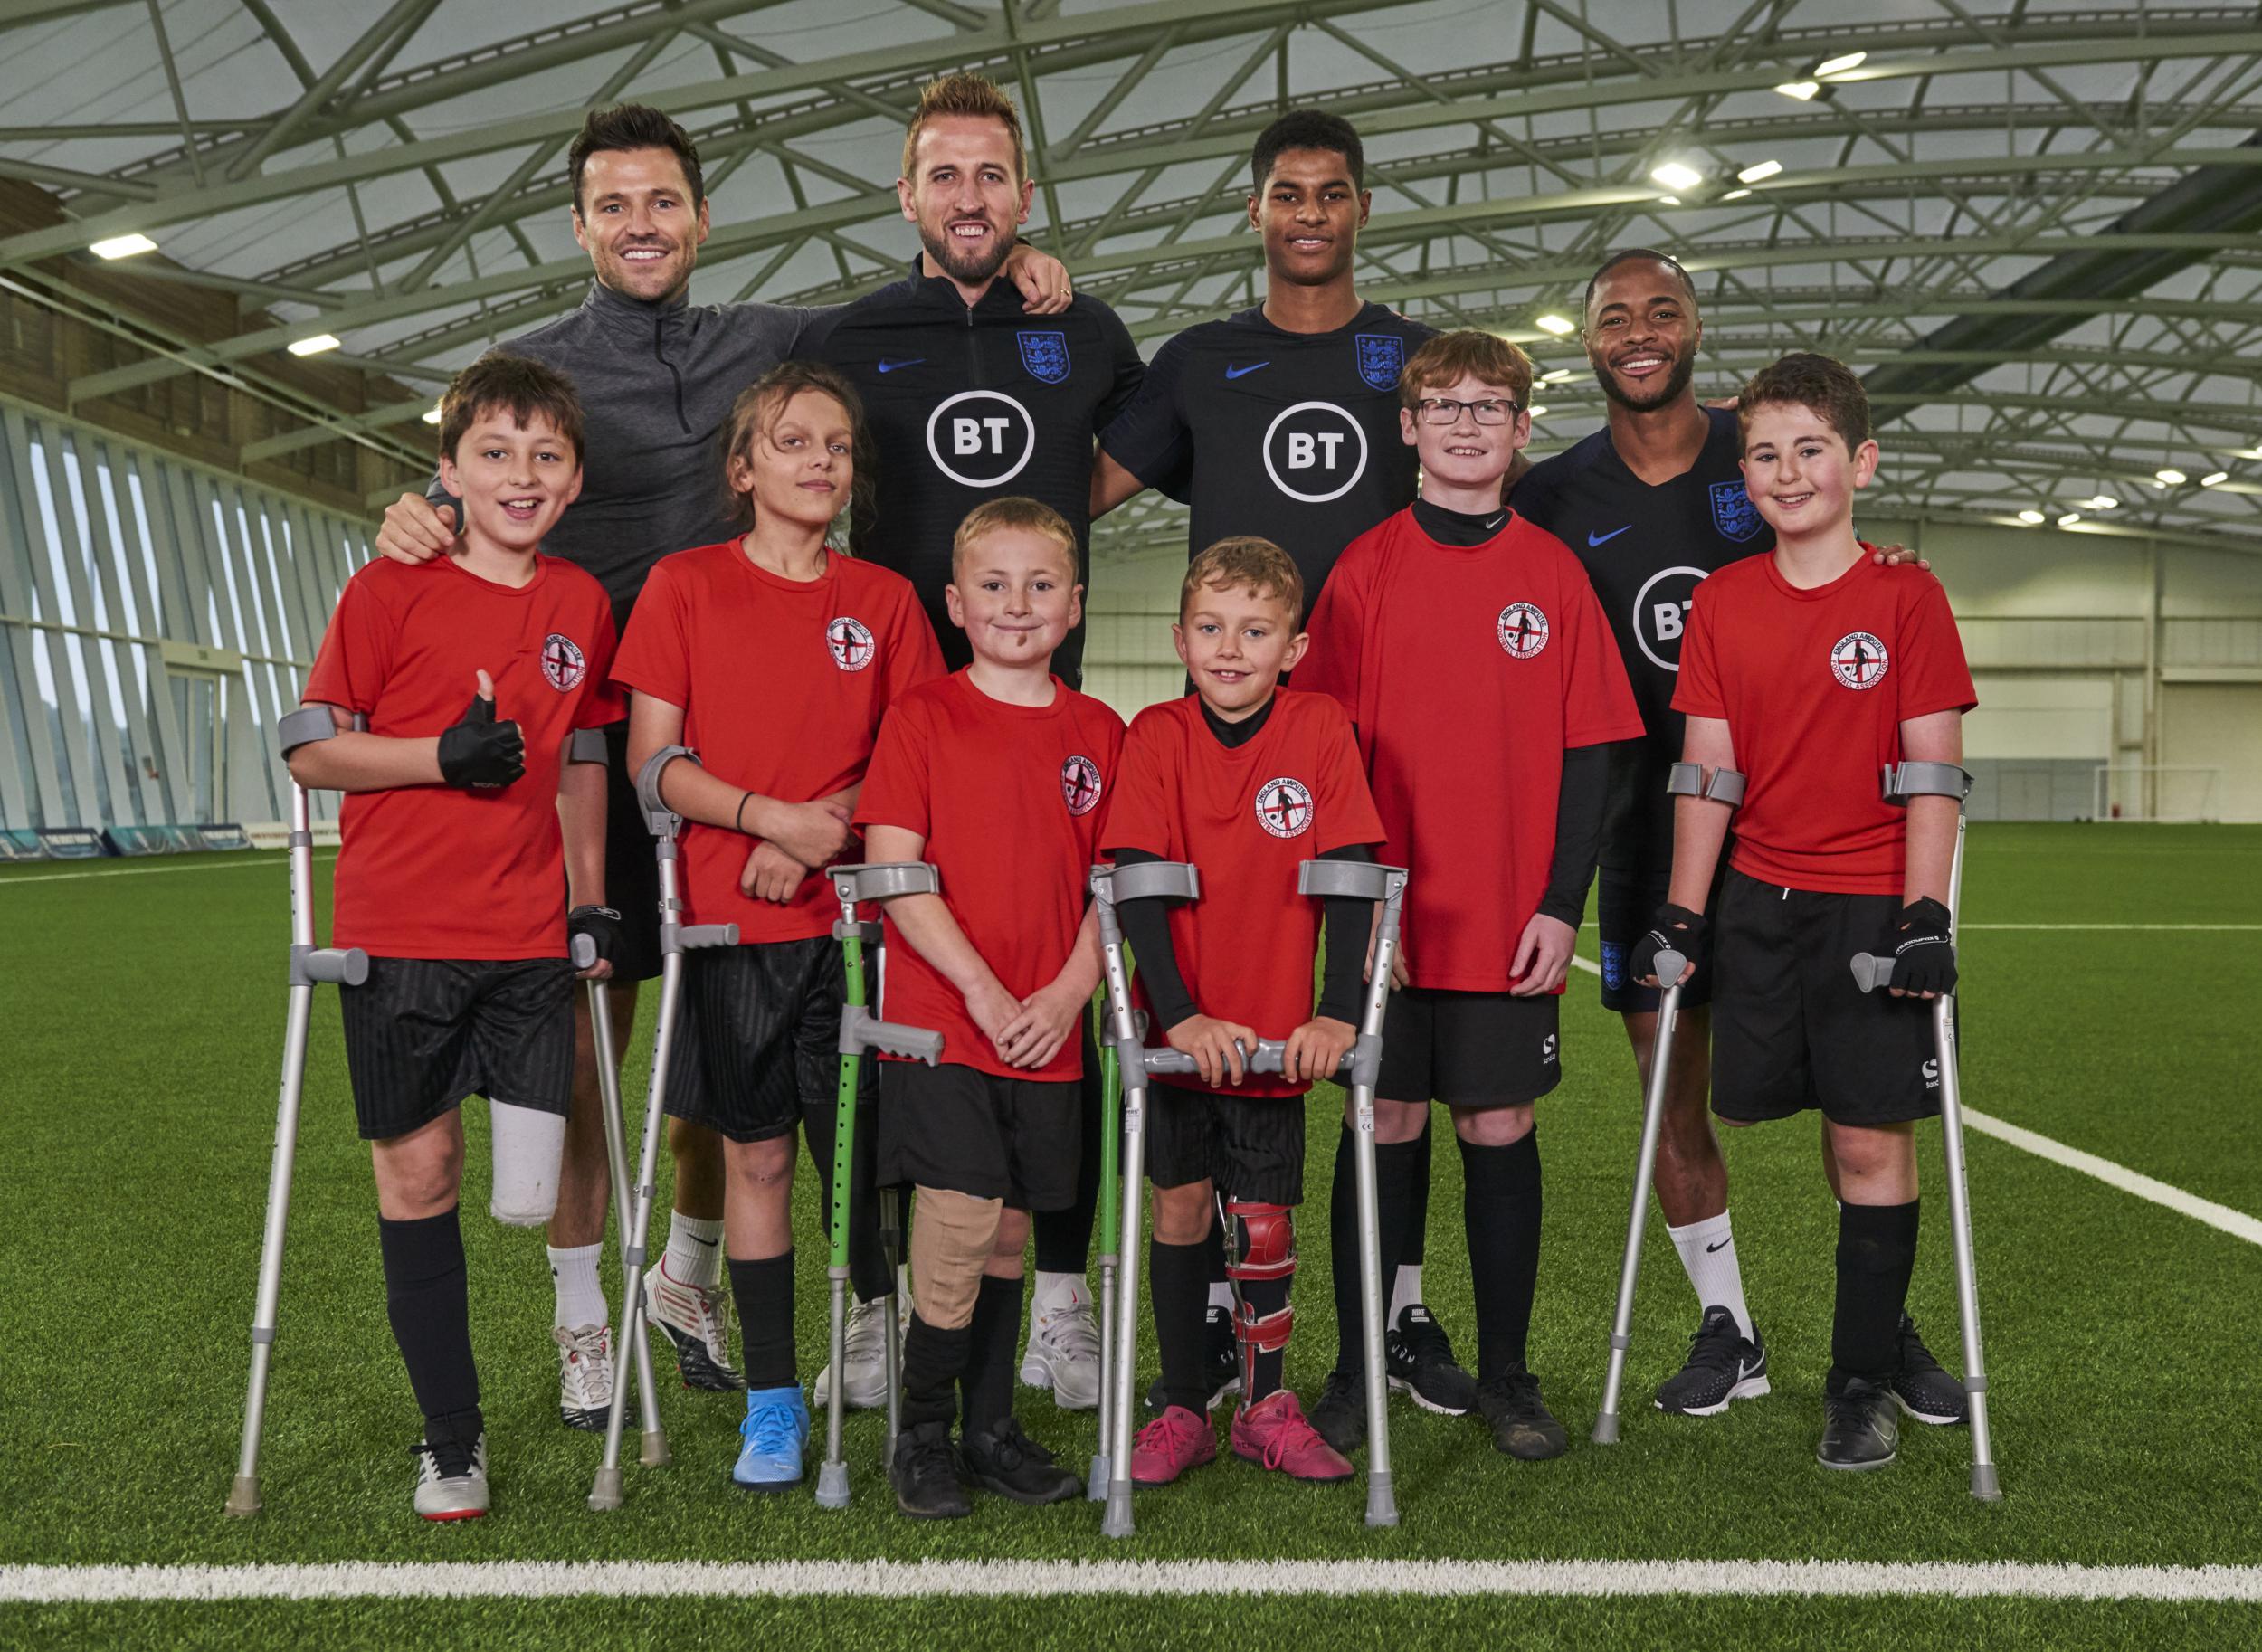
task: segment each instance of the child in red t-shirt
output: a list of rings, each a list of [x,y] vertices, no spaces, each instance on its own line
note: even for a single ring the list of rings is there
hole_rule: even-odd
[[[632,615],[613,674],[632,692],[629,760],[635,772],[666,746],[688,745],[698,759],[667,764],[661,783],[667,805],[685,821],[681,848],[685,922],[737,924],[742,944],[685,955],[683,1032],[703,1082],[667,1097],[670,1110],[725,1137],[725,1254],[741,1330],[748,1405],[734,1479],[754,1489],[779,1489],[799,1482],[809,1419],[794,1366],[791,1190],[797,1125],[805,1125],[818,1173],[829,1182],[845,973],[832,928],[839,908],[821,869],[844,857],[855,803],[883,713],[908,689],[941,671],[937,643],[912,587],[902,576],[831,549],[826,534],[843,507],[870,492],[870,444],[854,390],[832,368],[789,362],[741,394],[727,430],[726,478],[748,531],[738,539],[678,552],[655,565]],[[853,1180],[851,1262],[862,1323],[878,1331],[895,1289],[877,1241],[868,1164]]]
[[[1794,353],[1754,377],[1737,402],[1747,489],[1777,536],[1773,553],[1728,565],[1699,584],[1685,641],[1674,708],[1687,714],[1684,761],[1747,777],[1716,917],[1712,1051],[1714,1111],[1732,1125],[1821,1110],[1826,1174],[1839,1203],[1836,1307],[1819,1460],[1832,1469],[1875,1469],[1893,1461],[1897,1443],[1896,1373],[1905,1381],[1915,1329],[1904,1312],[1919,1225],[1914,1124],[1940,1111],[1928,999],[1952,989],[1956,976],[1946,906],[1959,801],[1923,795],[1896,807],[1880,798],[1880,769],[1901,760],[1960,764],[1960,718],[1976,701],[1953,615],[1936,578],[1877,566],[1852,528],[1853,495],[1871,480],[1879,457],[1860,380],[1834,359]],[[1693,960],[1707,939],[1703,907],[1730,821],[1726,805],[1686,794],[1677,798],[1671,896],[1631,957],[1632,973],[1649,978],[1665,945]],[[1852,954],[1875,950],[1896,957],[1890,993],[1862,994],[1848,968]],[[1935,1420],[1956,1420],[1962,1391],[1945,1373],[1925,1372],[1950,1392]]]
[[[1087,887],[1125,734],[1120,718],[1101,702],[1070,689],[1050,671],[1053,652],[1082,616],[1075,533],[1055,510],[1033,499],[1007,496],[975,508],[956,530],[946,606],[974,651],[967,669],[910,690],[886,717],[855,816],[873,861],[931,861],[942,892],[890,900],[887,1018],[944,1033],[941,1065],[889,1060],[880,1069],[879,1179],[917,1189],[910,1260],[916,1305],[904,1348],[901,1428],[890,1474],[902,1512],[923,1518],[968,1514],[950,1433],[964,1382],[963,1462],[974,1483],[1017,1502],[1043,1505],[1077,1496],[1083,1483],[1023,1433],[1011,1409],[1031,1211],[1067,1208],[1076,1198],[1082,1144],[1082,1025],[1101,966]]]
[[[575,1048],[569,935],[587,932],[599,946],[589,978],[606,977],[618,916],[604,907],[604,773],[601,746],[582,758],[573,736],[617,720],[621,707],[607,683],[615,641],[609,603],[599,582],[572,564],[540,555],[541,538],[580,489],[582,413],[570,382],[527,359],[490,354],[457,375],[442,404],[440,473],[466,506],[461,550],[417,566],[374,561],[348,581],[305,686],[304,703],[328,709],[334,732],[293,745],[286,757],[299,784],[345,791],[333,938],[370,954],[369,977],[340,996],[359,1135],[371,1142],[389,1317],[425,1423],[414,1508],[428,1520],[475,1517],[489,1511],[486,1454],[458,1207],[465,1149],[460,1103],[475,1092],[490,1100],[494,1144],[493,1216],[511,1225],[540,1225],[556,1206]]]
[[[1158,1077],[1147,1096],[1147,1167],[1155,1187],[1151,1281],[1161,1368],[1159,1416],[1136,1439],[1128,1476],[1137,1485],[1161,1485],[1215,1457],[1204,1336],[1213,1197],[1222,1201],[1243,1390],[1230,1437],[1236,1454],[1304,1480],[1345,1480],[1352,1466],[1316,1434],[1281,1376],[1296,1250],[1290,1217],[1304,1185],[1304,1094],[1314,1078],[1330,1078],[1354,1039],[1361,964],[1373,908],[1354,899],[1326,902],[1327,969],[1316,1010],[1312,988],[1320,914],[1297,889],[1297,864],[1306,859],[1367,859],[1383,832],[1368,793],[1348,718],[1329,697],[1278,688],[1304,653],[1301,577],[1286,552],[1264,539],[1229,538],[1209,547],[1187,569],[1174,637],[1195,692],[1143,711],[1131,727],[1103,841],[1119,864],[1156,859],[1193,863],[1202,876],[1202,899],[1167,910],[1150,901],[1126,901],[1120,909],[1155,1029],[1198,1063],[1198,1077]],[[1284,1073],[1262,1078],[1246,1073],[1242,1052],[1288,1030]]]
[[[1401,374],[1402,434],[1421,460],[1421,498],[1347,547],[1318,602],[1298,685],[1331,692],[1352,716],[1385,835],[1381,858],[1410,868],[1401,987],[1389,1000],[1375,1120],[1382,1257],[1392,1270],[1413,1242],[1430,1101],[1449,1104],[1459,1142],[1478,1336],[1477,1381],[1457,1367],[1445,1334],[1419,1300],[1392,1303],[1386,1343],[1392,1379],[1433,1411],[1482,1411],[1500,1451],[1527,1460],[1560,1456],[1567,1442],[1525,1363],[1541,1228],[1541,1173],[1533,1105],[1561,1081],[1558,1005],[1593,870],[1608,787],[1608,743],[1640,736],[1643,726],[1608,624],[1583,567],[1561,541],[1502,507],[1502,484],[1529,434],[1530,359],[1492,334],[1465,330],[1429,339]],[[1332,1444],[1347,1452],[1364,1438],[1353,1144],[1347,1123],[1337,1154],[1333,1222],[1340,1354],[1312,1419]]]

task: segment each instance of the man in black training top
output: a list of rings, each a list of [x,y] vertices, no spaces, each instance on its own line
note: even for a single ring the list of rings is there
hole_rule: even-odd
[[[1262,305],[1179,333],[1157,352],[1138,394],[1103,434],[1091,497],[1097,516],[1150,485],[1191,506],[1190,556],[1229,536],[1257,536],[1282,546],[1297,565],[1308,604],[1316,604],[1338,555],[1350,542],[1413,500],[1417,460],[1400,434],[1398,386],[1403,365],[1435,330],[1358,296],[1354,271],[1355,242],[1370,210],[1360,138],[1347,120],[1316,109],[1288,111],[1265,128],[1254,144],[1247,222],[1261,237],[1268,287]],[[1413,1150],[1420,1189],[1401,1255],[1381,1258],[1392,1286],[1388,1348],[1391,1377],[1424,1391],[1454,1369],[1449,1345],[1420,1301],[1431,1138],[1425,1124]],[[1234,1383],[1230,1297],[1221,1257],[1213,1277],[1210,1336],[1221,1400]],[[1340,1156],[1331,1201],[1340,1215],[1353,1209],[1351,1161]],[[1406,1308],[1415,1334],[1411,1343],[1397,1331]]]

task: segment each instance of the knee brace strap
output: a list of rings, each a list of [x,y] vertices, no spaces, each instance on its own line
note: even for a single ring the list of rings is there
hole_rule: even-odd
[[[559,1192],[566,1116],[506,1103],[490,1102],[493,1168],[490,1214],[499,1223],[527,1228],[544,1223],[554,1214]]]
[[[1289,1339],[1294,1321],[1294,1305],[1287,1305],[1271,1314],[1259,1316],[1254,1314],[1244,1301],[1238,1304],[1234,1318],[1234,1335],[1246,1352],[1277,1352],[1284,1347]]]
[[[1226,1272],[1230,1279],[1274,1279],[1292,1276],[1297,1265],[1292,1211],[1278,1204],[1228,1199],[1225,1204],[1226,1228]]]

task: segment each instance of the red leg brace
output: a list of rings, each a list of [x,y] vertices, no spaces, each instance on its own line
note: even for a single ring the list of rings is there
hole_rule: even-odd
[[[1240,1295],[1240,1281],[1257,1279],[1286,1279],[1293,1276],[1297,1262],[1292,1212],[1287,1206],[1228,1199],[1223,1201],[1226,1244],[1226,1274],[1235,1287],[1234,1331],[1239,1352],[1244,1396],[1255,1392],[1255,1362],[1259,1354],[1284,1349],[1293,1325],[1293,1304],[1259,1317]]]

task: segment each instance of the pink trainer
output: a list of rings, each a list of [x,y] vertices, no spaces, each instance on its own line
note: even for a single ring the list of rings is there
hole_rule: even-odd
[[[1234,1454],[1303,1481],[1331,1483],[1350,1479],[1354,1472],[1351,1462],[1329,1447],[1304,1416],[1295,1392],[1284,1388],[1238,1411],[1231,1425],[1231,1440]]]
[[[1133,1443],[1129,1477],[1135,1485],[1149,1486],[1170,1484],[1187,1470],[1214,1462],[1217,1453],[1216,1435],[1209,1419],[1174,1404],[1139,1431]]]

